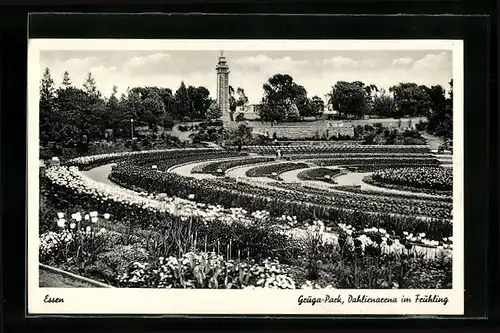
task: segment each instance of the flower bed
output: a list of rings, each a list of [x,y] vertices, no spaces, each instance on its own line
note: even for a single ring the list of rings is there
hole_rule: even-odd
[[[271,177],[276,178],[279,174],[290,171],[299,169],[308,168],[308,164],[304,163],[290,163],[286,162],[284,163],[280,163],[268,165],[258,166],[250,169],[246,171],[246,176],[251,177]]]
[[[378,157],[374,158],[370,157],[362,157],[358,158],[329,158],[325,159],[321,158],[309,160],[314,163],[320,166],[346,166],[361,165],[364,167],[371,167],[376,168],[381,167],[385,167],[389,165],[396,165],[431,166],[439,166],[439,161],[434,158],[418,158],[414,157],[410,158],[400,158]]]
[[[334,189],[338,190],[352,193],[363,194],[381,197],[388,197],[401,198],[421,200],[435,202],[444,202],[452,204],[452,198],[444,196],[435,196],[431,198],[428,198],[417,195],[409,194],[399,194],[387,192],[383,192],[371,190],[361,189],[355,186],[351,186],[345,185],[347,186],[338,186]]]
[[[345,173],[344,171],[340,169],[318,168],[313,168],[315,169],[306,170],[299,173],[297,177],[302,180],[313,180],[322,181],[335,184],[334,178]]]
[[[274,215],[288,214],[295,215],[305,218],[312,216],[332,221],[339,219],[345,219],[346,223],[361,226],[371,226],[384,224],[384,228],[395,230],[407,230],[413,232],[425,232],[436,240],[449,236],[451,232],[451,222],[445,219],[450,218],[451,210],[446,207],[430,207],[422,203],[416,205],[411,201],[402,201],[389,198],[382,201],[378,197],[371,200],[361,200],[354,194],[322,195],[322,193],[298,191],[296,187],[284,191],[260,188],[246,184],[213,180],[198,180],[177,175],[151,172],[150,169],[137,167],[131,163],[123,162],[113,169],[111,176],[112,180],[124,186],[136,186],[148,192],[165,193],[171,196],[178,196],[186,199],[190,193],[196,193],[196,197],[207,203],[215,204],[222,203],[234,207],[243,207],[250,210],[268,210]],[[400,213],[434,217],[438,220],[417,219],[410,216],[402,217]],[[356,214],[344,211],[344,209],[357,210]],[[391,212],[398,213],[398,217],[385,214]],[[381,213],[375,217],[373,213]],[[443,217],[444,221],[437,221]]]
[[[418,168],[394,168],[375,171],[370,178],[366,178],[366,181],[377,184],[389,185],[393,185],[414,191],[423,191],[435,193],[451,194],[453,186],[453,174],[452,169],[440,167],[420,167]]]
[[[225,173],[229,169],[234,167],[263,162],[269,162],[275,160],[274,158],[270,157],[251,157],[242,159],[226,161],[216,161],[200,166],[200,168],[195,170],[194,168],[192,171],[194,173],[203,173],[207,174],[220,175]]]
[[[97,166],[124,160],[134,160],[143,164],[151,163],[151,161],[168,158],[173,159],[183,156],[194,155],[200,155],[206,153],[220,152],[222,149],[214,148],[184,148],[182,149],[170,149],[158,150],[142,151],[126,152],[106,154],[88,156],[84,156],[69,160],[64,163],[64,165],[77,167],[81,170],[87,170]]]
[[[137,232],[131,238],[128,234],[128,244],[124,245],[117,241],[118,235],[110,235],[107,231],[94,226],[100,221],[97,212],[90,213],[92,219],[85,228],[82,224],[87,214],[76,212],[69,217],[59,212],[57,223],[59,230],[40,235],[40,257],[42,262],[49,262],[59,267],[108,283],[117,287],[136,288],[185,288],[233,289],[260,288],[289,289],[368,288],[449,288],[451,284],[451,258],[446,252],[431,259],[425,259],[412,245],[411,241],[424,236],[408,234],[401,240],[393,239],[385,230],[376,228],[361,230],[345,225],[339,225],[339,240],[333,243],[324,237],[325,225],[320,221],[316,221],[308,228],[306,237],[299,243],[272,243],[275,248],[288,255],[289,264],[283,264],[277,259],[266,258],[254,260],[248,251],[244,252],[230,240],[226,247],[221,248],[219,242],[212,252],[207,251],[207,241],[196,232],[187,233],[179,243],[184,243],[186,251],[182,251],[178,254],[171,250],[168,255],[159,254],[157,245],[144,230]],[[394,252],[389,249],[402,245],[402,252]],[[285,220],[293,222],[293,218],[286,216]],[[421,270],[427,271],[426,275],[422,278]],[[264,233],[273,230],[264,227]],[[105,220],[109,219],[109,215],[103,214]]]
[[[175,155],[171,150],[169,155],[145,155],[146,160],[133,156],[90,158],[78,162],[82,168],[118,161],[110,177],[121,184],[145,192],[141,194],[95,182],[81,175],[77,168],[62,166],[48,167],[42,177],[42,198],[68,214],[51,218],[49,211],[41,215],[40,225],[51,224],[53,229],[41,234],[41,261],[118,287],[191,288],[347,288],[449,288],[451,283],[451,260],[448,252],[428,257],[413,245],[451,248],[451,221],[437,219],[429,220],[383,214],[369,214],[363,211],[349,212],[327,200],[345,200],[342,196],[330,199],[325,195],[258,188],[224,179],[202,181],[158,171],[163,160],[171,161],[194,155]],[[90,209],[92,213],[71,213],[76,205]],[[316,221],[311,225],[313,215],[326,221]],[[85,249],[85,253],[77,254],[78,248]],[[204,158],[217,153],[210,151]],[[220,206],[221,201],[227,204],[226,208]],[[252,272],[259,272],[259,278]],[[211,274],[220,270],[218,275]]]
[[[285,154],[320,153],[360,153],[365,152],[385,154],[412,153],[428,154],[430,152],[429,148],[425,146],[397,145],[386,146],[378,145],[352,145],[319,144],[315,145],[305,145],[283,146],[265,145],[267,146],[247,146],[243,147],[243,150],[255,153],[264,154],[274,154],[278,148]]]
[[[436,202],[429,200],[423,200],[420,198],[411,198],[383,196],[376,196],[365,194],[334,192],[327,190],[319,189],[305,185],[297,188],[296,184],[280,184],[275,186],[277,186],[293,190],[304,196],[304,200],[337,207],[342,207],[367,212],[395,214],[403,214],[409,216],[416,216],[440,219],[452,219],[452,203],[440,201]]]

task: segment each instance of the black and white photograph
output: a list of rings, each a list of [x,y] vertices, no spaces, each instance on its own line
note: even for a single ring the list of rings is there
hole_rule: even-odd
[[[28,224],[28,311],[35,313],[74,313],[359,314],[463,314],[463,62],[461,40],[321,40],[55,40],[33,39],[29,41],[28,87],[29,183]]]

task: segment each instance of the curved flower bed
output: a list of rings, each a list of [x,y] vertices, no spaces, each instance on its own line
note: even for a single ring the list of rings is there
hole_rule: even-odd
[[[383,192],[371,190],[361,189],[359,187],[351,186],[345,185],[347,186],[338,186],[334,189],[338,190],[352,193],[370,195],[380,197],[388,197],[401,198],[421,200],[433,202],[445,202],[449,204],[452,204],[453,201],[451,197],[441,196],[435,196],[431,198],[426,198],[418,195],[410,194],[398,194],[387,192]],[[451,205],[450,207],[451,210]]]
[[[398,165],[404,165],[423,166],[421,165],[430,166],[439,166],[439,161],[434,158],[418,158],[414,157],[410,158],[400,158],[378,157],[374,158],[370,157],[360,157],[358,158],[338,158],[328,159],[319,158],[310,160],[310,161],[320,166],[345,166],[360,165],[364,167],[384,167]]]
[[[246,176],[251,177],[278,177],[279,174],[290,171],[299,169],[308,168],[308,164],[304,163],[290,163],[286,162],[284,163],[280,163],[268,165],[254,167],[246,171]]]
[[[214,161],[204,165],[200,166],[200,168],[195,168],[191,171],[194,173],[203,173],[207,174],[220,175],[225,173],[228,169],[239,166],[263,162],[268,162],[276,160],[272,157],[251,157],[247,158],[235,160],[225,161]]]
[[[335,183],[334,178],[341,175],[346,173],[340,169],[318,168],[313,169],[307,170],[298,173],[297,177],[302,180],[312,180],[323,181],[329,183]]]
[[[420,145],[416,146],[408,145],[393,145],[389,146],[375,145],[348,145],[350,144],[342,145],[330,145],[326,144],[322,145],[305,145],[283,146],[265,145],[267,146],[244,146],[243,150],[256,153],[265,154],[274,154],[278,148],[285,154],[312,153],[358,153],[362,152],[381,153],[417,153],[428,154],[430,151],[428,147]]]
[[[367,182],[400,186],[415,191],[420,191],[441,192],[445,194],[451,194],[453,187],[453,172],[451,168],[435,167],[420,167],[418,168],[394,168],[375,171],[371,176],[371,178],[367,178]]]
[[[119,161],[110,178],[124,185],[148,191],[139,195],[135,192],[95,182],[85,177],[74,167],[57,166],[46,169],[44,177],[47,181],[46,196],[63,210],[71,210],[75,203],[104,213],[100,221],[124,226],[118,232],[103,232],[107,237],[104,246],[89,251],[88,260],[73,262],[74,250],[66,260],[59,259],[60,264],[70,266],[83,274],[117,286],[164,288],[325,288],[330,286],[336,288],[449,288],[451,281],[451,260],[446,251],[441,255],[426,257],[414,245],[452,249],[451,222],[446,220],[428,220],[382,214],[352,213],[336,207],[324,196],[277,190],[272,191],[223,179],[201,181],[159,171],[162,160],[178,160],[190,155],[150,155],[146,160],[134,156],[110,157],[80,161],[82,168]],[[94,214],[68,214],[54,221],[60,229],[49,234],[41,234],[42,239],[56,239],[64,245],[45,252],[44,262],[60,257],[67,248],[74,249],[67,231],[75,222],[86,221],[92,228]],[[185,239],[181,242],[183,249],[168,249],[166,245],[178,244],[170,237],[181,234],[183,230],[190,230]],[[316,221],[311,225],[311,216],[323,216],[326,222]],[[223,254],[228,249],[230,254],[220,257],[219,246]],[[265,258],[280,257],[279,261]],[[218,204],[222,202],[228,205],[224,208]]]
[[[404,201],[388,198],[381,201],[379,197],[371,200],[360,200],[359,196],[351,194],[326,195],[312,191],[306,192],[293,189],[283,191],[259,188],[251,185],[233,182],[213,180],[200,180],[184,177],[174,174],[152,172],[150,168],[140,167],[128,162],[123,162],[114,167],[110,178],[123,186],[136,186],[148,192],[165,193],[171,196],[176,196],[187,198],[190,193],[196,193],[198,199],[211,204],[223,203],[233,207],[243,207],[250,210],[268,210],[274,215],[289,214],[307,218],[312,215],[322,219],[333,221],[343,217],[348,224],[370,226],[383,224],[385,229],[418,232],[425,232],[436,240],[451,235],[451,223],[448,219],[452,211],[442,207],[430,207],[422,203],[416,204],[410,200]],[[434,217],[438,220],[413,218],[410,214]],[[386,215],[391,213],[398,214],[404,212],[409,215],[405,217]],[[346,209],[359,211],[359,215],[345,212]],[[442,217],[446,220],[437,221]],[[373,213],[379,213],[375,218]]]
[[[144,151],[122,152],[118,153],[102,154],[98,155],[84,156],[72,159],[65,162],[64,165],[69,166],[75,166],[82,170],[87,170],[100,165],[111,163],[128,159],[129,160],[134,160],[139,161],[145,164],[158,159],[167,158],[174,159],[178,157],[196,154],[200,155],[206,153],[220,152],[221,148],[183,148],[181,149],[168,149]]]
[[[382,196],[377,196],[366,194],[334,192],[305,185],[297,188],[296,184],[285,184],[276,184],[277,187],[286,188],[297,192],[305,197],[304,201],[310,196],[314,198],[314,202],[328,204],[367,212],[388,213],[398,214],[404,212],[404,215],[410,216],[434,218],[447,220],[452,218],[452,203],[448,202],[429,200],[423,200],[420,198],[413,198]]]

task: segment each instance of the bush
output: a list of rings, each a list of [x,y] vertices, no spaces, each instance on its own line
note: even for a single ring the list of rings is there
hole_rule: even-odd
[[[131,264],[135,262],[141,262],[149,260],[149,256],[145,249],[137,245],[116,245],[110,250],[99,254],[96,261],[87,267],[85,269],[85,273],[101,281],[111,284],[116,284],[116,277],[125,273],[126,273]]]

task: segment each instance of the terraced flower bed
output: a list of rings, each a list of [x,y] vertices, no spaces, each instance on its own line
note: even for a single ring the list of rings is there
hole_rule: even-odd
[[[439,201],[446,202],[452,205],[452,198],[445,196],[435,196],[431,198],[426,198],[418,195],[414,195],[410,193],[406,194],[397,194],[389,192],[383,192],[371,190],[361,189],[359,187],[351,186],[337,186],[335,189],[337,190],[354,193],[361,194],[371,195],[375,196],[386,197],[405,198],[410,199],[425,200],[435,202]]]
[[[387,158],[391,159],[404,158],[402,159],[411,158],[426,158],[435,159],[434,155],[430,154],[410,153],[397,153],[399,154],[392,153],[388,154],[380,153],[360,152],[354,153],[323,153],[320,152],[316,153],[294,154],[289,154],[283,157],[293,160],[299,159],[303,160],[308,159],[336,159],[340,158],[344,159],[375,158]]]
[[[425,167],[409,168],[394,168],[375,171],[370,177],[366,177],[363,181],[376,185],[407,190],[417,192],[435,193],[448,195],[452,195],[453,181],[453,172],[451,168],[435,167]]]
[[[430,218],[445,219],[451,219],[452,215],[452,203],[448,202],[428,200],[424,200],[421,198],[407,198],[400,196],[379,196],[357,193],[334,193],[327,190],[310,187],[306,185],[299,187],[293,184],[280,184],[275,186],[294,190],[305,196],[305,201],[308,196],[314,197],[314,202],[329,205],[362,211],[382,213],[391,213],[398,214],[402,212],[409,216],[426,216]]]
[[[267,177],[278,178],[280,174],[290,171],[299,169],[308,168],[308,164],[304,163],[292,163],[287,162],[283,163],[275,164],[259,166],[250,169],[246,171],[246,176],[251,177]]]
[[[137,186],[148,192],[165,193],[171,196],[178,196],[186,199],[190,193],[197,193],[196,197],[203,202],[214,204],[225,203],[234,207],[243,207],[249,210],[269,210],[272,215],[291,214],[307,218],[312,215],[318,218],[333,221],[342,215],[349,224],[356,225],[368,223],[367,227],[383,224],[385,229],[394,230],[410,230],[414,232],[425,232],[433,239],[439,239],[449,236],[451,232],[451,223],[449,219],[452,210],[447,207],[436,207],[421,202],[417,204],[409,199],[405,201],[388,198],[384,200],[377,198],[370,200],[362,200],[354,194],[325,195],[317,192],[297,190],[284,192],[277,190],[259,188],[247,184],[224,182],[213,180],[198,180],[177,175],[152,172],[149,168],[138,167],[128,162],[122,162],[112,170],[111,179],[125,186]],[[411,215],[428,216],[436,221],[413,218]],[[365,218],[345,212],[346,209],[359,211],[360,216],[365,215]],[[407,216],[390,216],[389,213],[398,214],[404,211]]]
[[[157,172],[176,164],[199,160],[215,159],[235,156],[219,149],[180,151],[175,150],[137,154],[91,157],[74,161],[81,170],[102,164],[117,162],[110,176],[113,181],[134,191],[94,182],[81,174],[76,168],[60,166],[48,168],[42,178],[46,184],[41,194],[66,215],[54,217],[42,213],[41,225],[52,224],[55,229],[41,235],[44,261],[118,287],[165,288],[277,288],[281,289],[312,288],[449,288],[451,284],[451,259],[448,252],[427,258],[414,245],[452,249],[452,228],[450,203],[445,201],[417,200],[410,198],[384,197],[355,193],[333,193],[309,189],[292,184],[274,183],[279,188],[263,188],[229,179],[196,179],[166,172]],[[75,214],[76,207],[87,209],[92,213]],[[74,251],[82,246],[86,247],[84,258]],[[101,228],[112,226],[113,232]],[[86,223],[81,231],[80,223]]]
[[[340,169],[318,168],[313,168],[315,169],[306,170],[299,173],[297,177],[302,180],[308,180],[323,181],[328,183],[335,184],[334,178],[345,173],[344,171]]]
[[[385,167],[388,165],[396,165],[431,166],[438,166],[439,162],[434,158],[387,158],[381,157],[377,158],[365,157],[359,158],[352,158],[314,159],[309,161],[320,166],[348,166],[361,165],[366,168],[367,167],[376,168],[381,167]]]
[[[88,170],[97,166],[124,160],[133,160],[137,163],[143,165],[159,160],[167,159],[174,160],[177,158],[188,156],[209,154],[214,153],[223,153],[223,150],[214,148],[189,148],[177,149],[172,149],[126,152],[117,153],[86,156],[80,157],[66,161],[63,165],[70,166],[75,166],[82,170]]]
[[[271,157],[248,157],[250,158],[238,159],[239,160],[219,161],[211,162],[207,164],[201,166],[197,169],[195,168],[191,171],[194,173],[203,173],[207,174],[220,175],[225,173],[229,169],[234,167],[257,163],[265,162],[269,162],[275,159]]]
[[[274,154],[278,148],[285,154],[322,153],[359,153],[364,152],[386,154],[411,153],[426,154],[431,153],[427,146],[415,146],[405,145],[401,146],[395,145],[386,146],[378,145],[314,145],[276,146],[270,145],[268,146],[246,146],[242,148],[246,151],[262,154]]]

